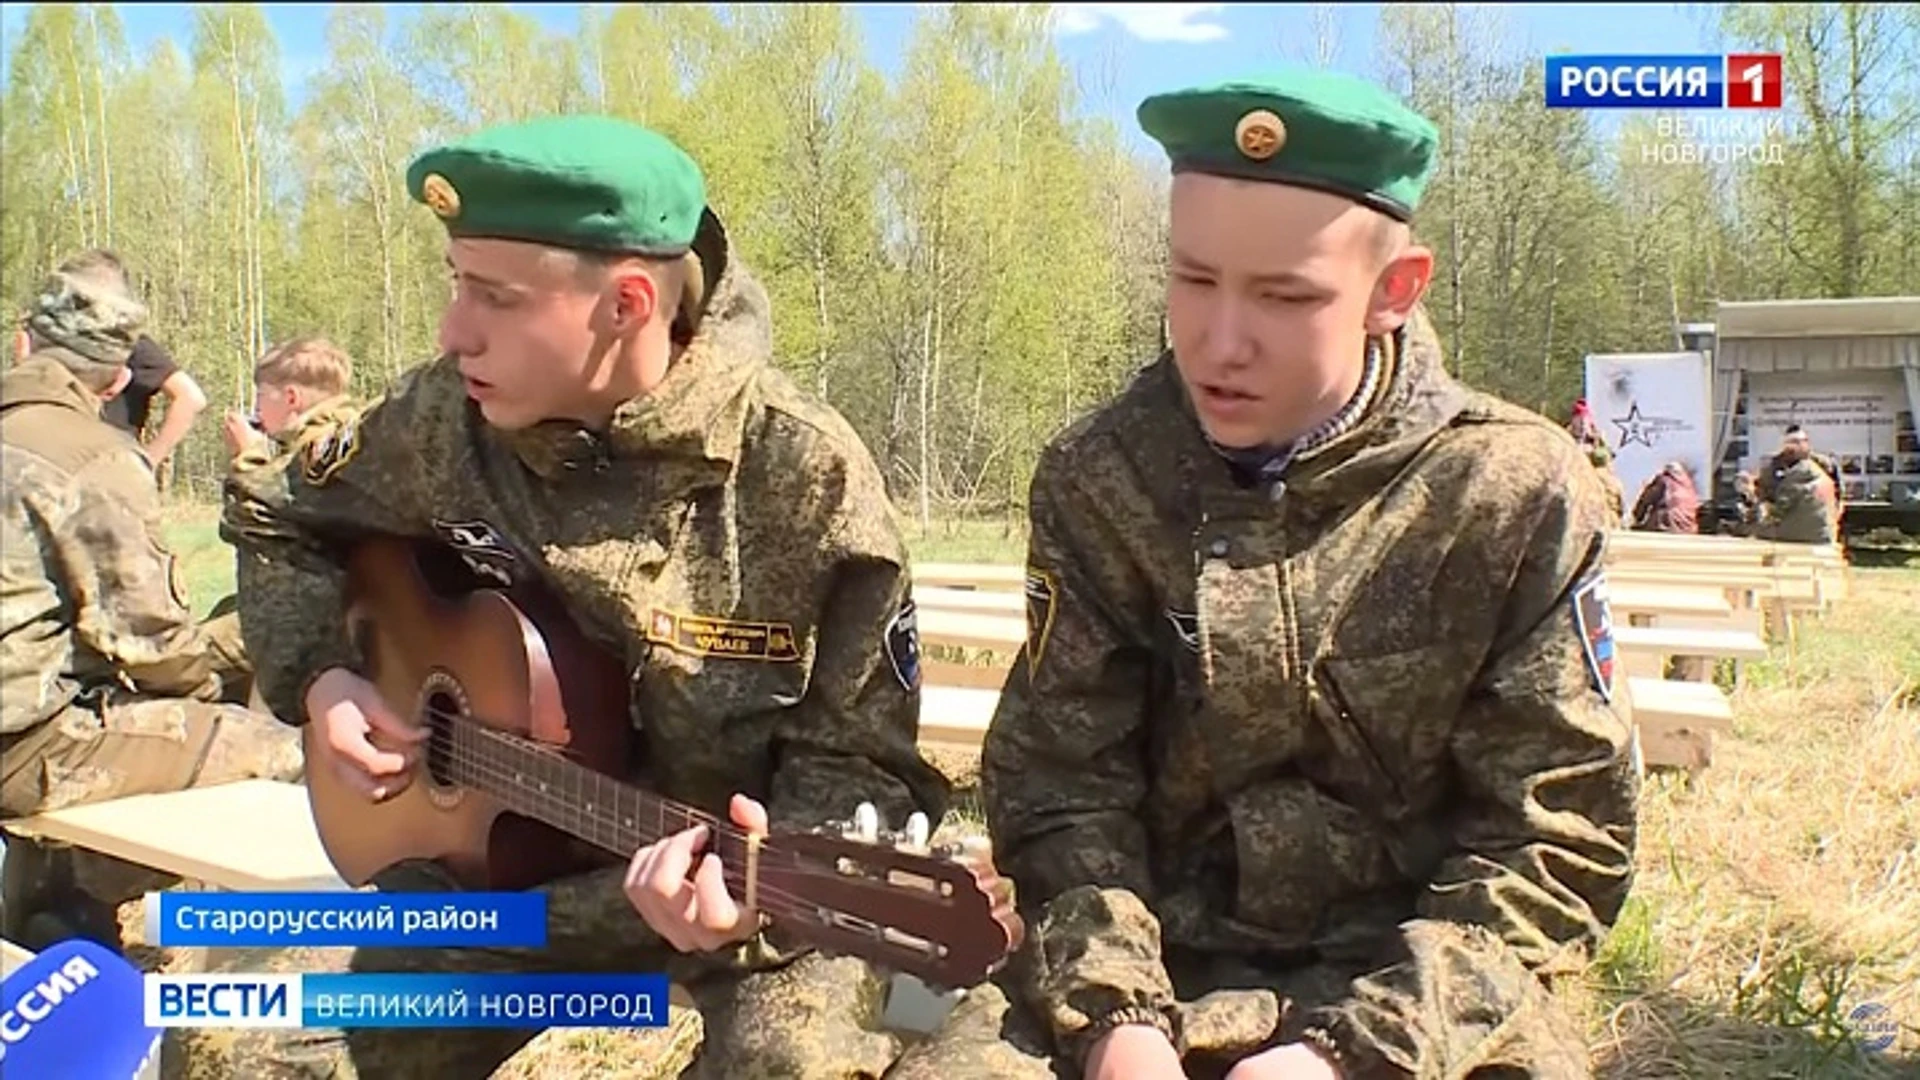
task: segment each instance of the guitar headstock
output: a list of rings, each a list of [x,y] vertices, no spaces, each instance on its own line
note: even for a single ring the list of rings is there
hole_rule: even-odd
[[[985,981],[1022,942],[1025,927],[1014,909],[1011,883],[998,875],[985,849],[963,846],[927,847],[924,818],[918,814],[903,833],[885,834],[870,826],[775,834],[766,842],[782,856],[762,863],[760,888],[785,894],[778,921],[796,935],[825,950],[856,955],[878,965],[915,976],[934,988],[967,988]]]

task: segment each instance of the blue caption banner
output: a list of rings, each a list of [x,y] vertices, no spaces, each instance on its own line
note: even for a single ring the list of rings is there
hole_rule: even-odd
[[[1631,108],[1650,109],[1721,108],[1725,106],[1724,57],[1716,55],[1558,55],[1545,58],[1545,105],[1550,108]]]
[[[660,1027],[669,1019],[669,980],[665,974],[583,975],[364,974],[300,975],[300,1007],[303,1028],[425,1028]]]
[[[353,892],[275,893],[171,892],[148,893],[145,899],[146,940],[161,947],[385,946],[394,947],[544,947],[548,944],[547,899],[545,893],[405,893]]]

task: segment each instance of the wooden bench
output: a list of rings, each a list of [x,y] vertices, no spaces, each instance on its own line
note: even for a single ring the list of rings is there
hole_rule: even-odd
[[[923,685],[919,743],[971,750],[979,750],[998,703],[999,693],[997,689],[935,685]]]
[[[1639,745],[1639,764],[1643,767],[1669,767],[1692,771],[1708,767],[1712,761],[1715,735],[1732,731],[1733,710],[1728,696],[1712,683],[1676,681],[1630,676],[1624,680],[1623,711],[1630,719]]]
[[[348,889],[325,854],[312,819],[305,787],[268,780],[250,780],[171,793],[136,796],[64,809],[0,823],[7,832],[87,849],[183,878],[188,882],[236,891],[328,891]]]
[[[1025,567],[1009,564],[971,563],[916,563],[911,569],[916,590],[922,586],[946,587],[960,589],[1010,591],[1019,592],[1024,590],[1026,576]]]
[[[0,979],[10,976],[15,969],[31,961],[36,954],[6,939],[0,939]]]

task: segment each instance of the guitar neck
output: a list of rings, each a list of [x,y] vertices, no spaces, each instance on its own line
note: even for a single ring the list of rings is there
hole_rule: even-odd
[[[545,824],[621,857],[630,857],[641,848],[693,826],[715,823],[713,816],[681,802],[661,797],[584,767],[553,752],[468,720],[451,722],[453,754],[447,773],[457,784],[489,794],[510,811]],[[727,837],[716,834],[712,842],[722,845]]]

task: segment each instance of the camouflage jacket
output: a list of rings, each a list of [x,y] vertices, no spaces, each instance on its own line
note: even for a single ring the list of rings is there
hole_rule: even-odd
[[[194,624],[176,561],[160,539],[158,494],[150,464],[133,439],[99,419],[99,400],[53,358],[37,355],[18,364],[0,384],[0,468],[4,468],[4,513],[0,520],[0,679],[5,691],[0,731],[17,733],[50,718],[73,700],[99,688],[117,686],[147,694],[213,700],[221,689],[206,643]]]
[[[358,415],[363,407],[346,395],[338,395],[321,401],[299,414],[287,428],[277,435],[269,435],[256,429],[249,428],[252,437],[233,460],[231,467],[234,471],[251,471],[285,466],[287,455],[298,453],[306,446],[329,435],[337,428]]]
[[[1278,969],[1326,961],[1364,972],[1346,1001],[1311,1019],[1357,1063],[1450,1039],[1417,1031],[1435,1014],[1464,1029],[1478,1023],[1473,977],[1443,989],[1430,985],[1397,945],[1425,919],[1486,926],[1533,966],[1598,941],[1619,911],[1631,881],[1637,795],[1626,726],[1610,704],[1611,641],[1600,571],[1610,511],[1592,466],[1563,429],[1450,381],[1424,328],[1382,343],[1390,373],[1354,429],[1296,457],[1279,484],[1243,488],[1202,438],[1169,355],[1143,372],[1117,400],[1068,429],[1045,449],[1032,484],[1028,643],[1006,686],[984,747],[983,788],[998,867],[1015,881],[1032,936],[1034,974],[1025,989],[1068,1056],[1085,1052],[1084,1033],[1108,1011],[1154,1009],[1178,1027],[1167,956],[1235,955]]]
[[[1834,542],[1837,498],[1835,479],[1812,457],[1795,461],[1778,456],[1769,462],[1759,481],[1759,495],[1765,501],[1766,515],[1761,531],[1768,538],[1795,543],[1826,544]]]
[[[301,570],[306,584],[241,593],[239,610],[262,696],[277,716],[299,721],[305,688],[323,668],[361,665],[338,619],[314,616],[340,610],[342,541],[359,528],[443,542],[475,572],[497,580],[539,580],[557,592],[585,632],[626,660],[644,764],[631,780],[723,816],[732,792],[760,798],[776,824],[808,825],[848,817],[859,801],[871,801],[896,828],[917,808],[938,823],[949,792],[917,750],[919,675],[907,556],[878,469],[845,419],[802,393],[772,366],[767,294],[742,268],[729,264],[717,285],[698,334],[655,392],[622,405],[605,433],[555,421],[512,434],[488,426],[468,399],[453,356],[413,368],[379,400],[277,470],[236,473],[228,485],[223,531],[244,553]]]

